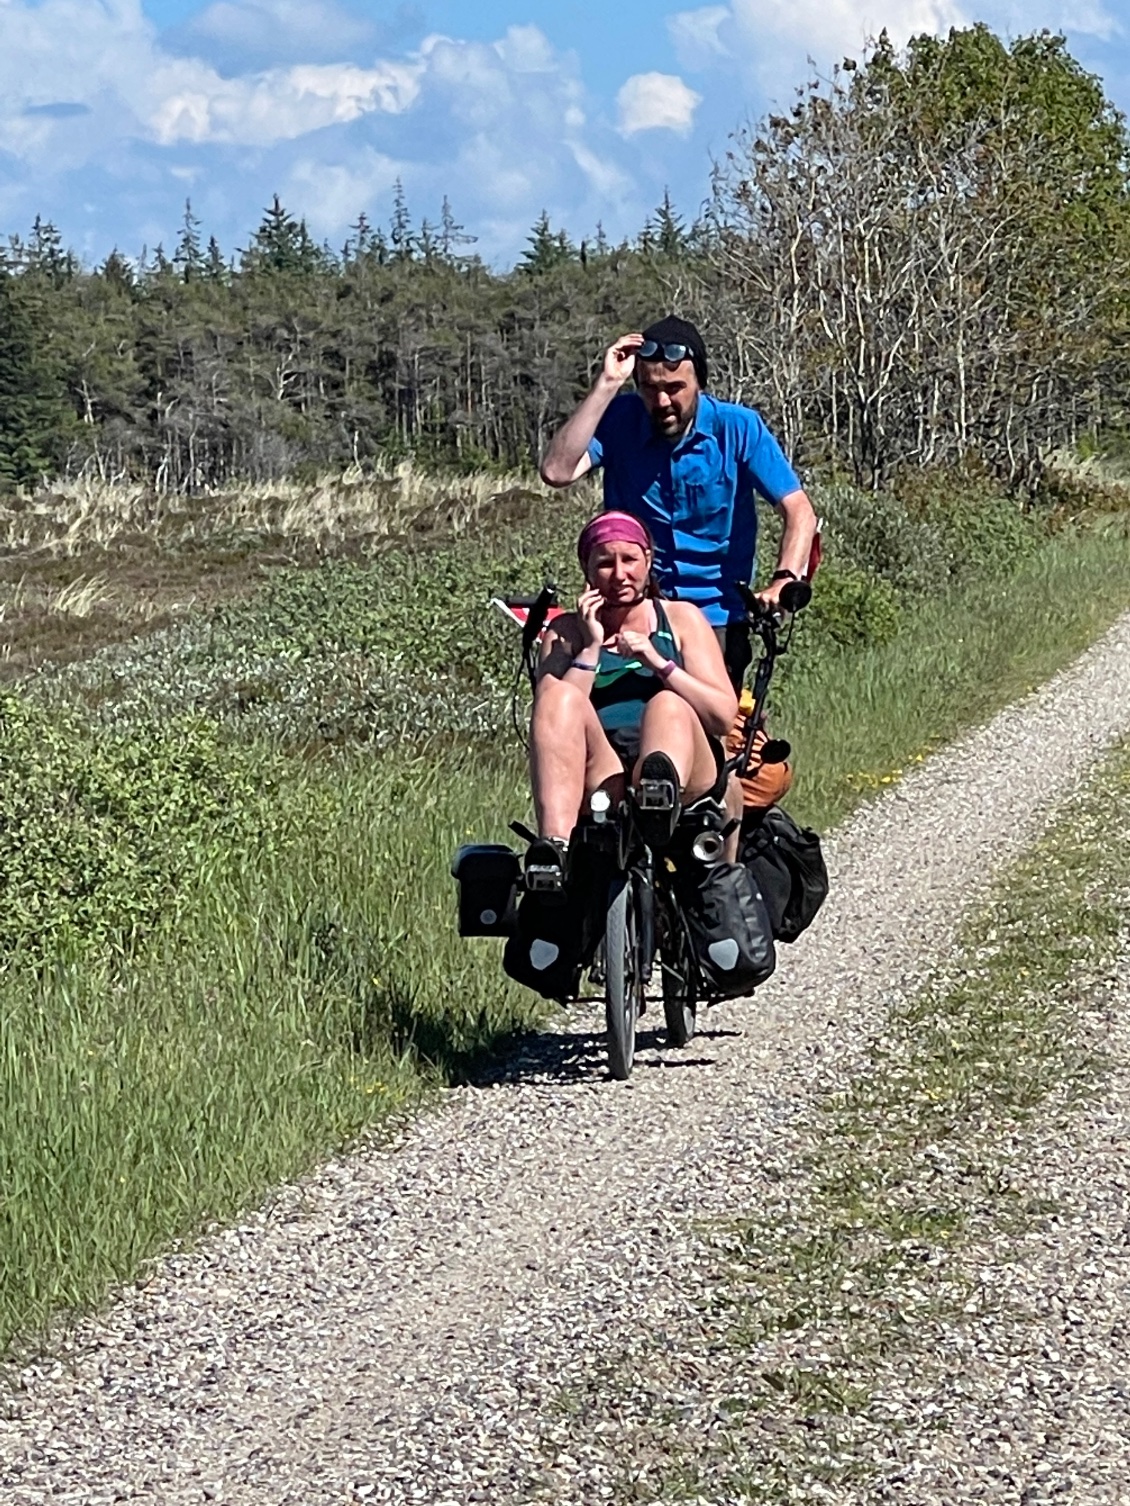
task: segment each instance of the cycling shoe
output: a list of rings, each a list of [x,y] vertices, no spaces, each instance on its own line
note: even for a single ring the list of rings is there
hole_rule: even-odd
[[[551,893],[561,894],[565,888],[568,852],[568,843],[562,838],[541,837],[530,843],[525,856],[525,886],[528,892]]]
[[[670,757],[662,752],[652,752],[644,759],[637,784],[631,790],[636,828],[647,845],[653,849],[661,849],[669,844],[680,816],[680,784],[678,774]]]

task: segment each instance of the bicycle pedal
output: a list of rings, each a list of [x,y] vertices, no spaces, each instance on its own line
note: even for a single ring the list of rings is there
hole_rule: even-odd
[[[535,865],[527,866],[525,873],[525,884],[528,891],[542,893],[561,892],[564,888],[564,875],[560,866],[551,864],[543,865]]]
[[[638,810],[668,812],[675,808],[678,794],[674,784],[669,780],[645,779],[640,780],[636,792],[636,802]]]

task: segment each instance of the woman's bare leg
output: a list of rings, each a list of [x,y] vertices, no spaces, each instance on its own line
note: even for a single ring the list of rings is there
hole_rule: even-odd
[[[641,729],[640,753],[633,777],[638,780],[643,760],[652,752],[663,752],[671,758],[678,774],[684,800],[694,800],[715,786],[718,775],[714,752],[698,716],[686,701],[671,691],[661,691],[646,703]]]
[[[538,833],[543,836],[568,839],[578,818],[585,793],[605,785],[616,799],[615,781],[624,775],[620,761],[608,742],[586,694],[556,677],[547,676],[538,683],[531,725],[530,750],[531,779]]]

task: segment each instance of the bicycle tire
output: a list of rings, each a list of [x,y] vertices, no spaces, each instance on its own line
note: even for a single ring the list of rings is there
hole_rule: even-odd
[[[609,889],[604,940],[607,1046],[610,1074],[616,1080],[625,1081],[630,1075],[634,1059],[636,1029],[642,988],[637,943],[637,920],[634,904],[634,887],[630,873],[621,873],[614,878]]]
[[[684,1046],[694,1037],[697,1021],[697,979],[693,953],[683,916],[673,901],[669,900],[663,947],[660,952],[662,992],[667,1044],[676,1047]]]

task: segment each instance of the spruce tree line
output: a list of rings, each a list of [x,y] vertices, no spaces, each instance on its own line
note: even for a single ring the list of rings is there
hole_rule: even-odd
[[[491,269],[445,199],[437,219],[417,222],[398,183],[387,225],[360,214],[340,249],[321,243],[276,197],[244,248],[228,254],[187,207],[175,240],[133,260],[115,249],[98,267],[84,267],[43,220],[0,250],[0,484],[26,485],[53,471],[148,479],[158,488],[194,491],[412,455],[426,465],[528,466],[586,385],[608,339],[673,307],[704,326],[720,392],[759,405],[796,457],[880,486],[902,467],[975,461],[1011,483],[1031,486],[1049,448],[1126,429],[1130,316],[1130,144],[1124,120],[1058,37],[1043,33],[1004,44],[982,25],[893,49],[884,36],[868,56],[798,90],[792,110],[737,132],[713,176],[706,210],[689,224],[666,195],[637,237],[613,245],[600,229],[579,243],[542,213],[515,268]]]

